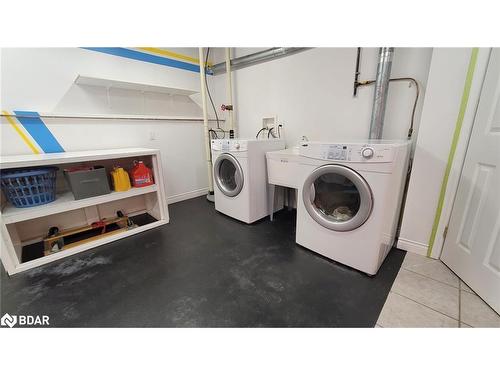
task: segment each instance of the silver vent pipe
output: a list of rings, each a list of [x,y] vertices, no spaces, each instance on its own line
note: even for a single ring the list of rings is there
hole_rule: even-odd
[[[389,85],[390,76],[394,51],[394,47],[384,47],[379,49],[379,58],[377,70],[373,103],[369,139],[381,139],[383,131],[384,121]]]
[[[280,47],[268,49],[251,54],[236,58],[230,60],[231,71],[237,70],[243,68],[260,63],[272,60],[300,52],[310,49],[311,48],[302,48]],[[226,63],[222,62],[212,66],[211,71],[215,75],[226,73]]]

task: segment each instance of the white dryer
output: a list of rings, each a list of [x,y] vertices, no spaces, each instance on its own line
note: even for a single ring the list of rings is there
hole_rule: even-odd
[[[267,180],[266,161],[265,152],[284,149],[285,145],[284,140],[278,139],[261,140],[255,139],[215,139],[211,143],[214,181],[215,209],[220,212],[246,223],[252,223],[270,214],[273,206],[270,201],[271,197]]]
[[[370,140],[360,142],[338,143],[304,142],[299,147],[300,184],[298,194],[296,242],[305,247],[326,257],[371,275],[376,274],[393,244],[397,227],[407,169],[410,143],[406,141],[384,141]]]

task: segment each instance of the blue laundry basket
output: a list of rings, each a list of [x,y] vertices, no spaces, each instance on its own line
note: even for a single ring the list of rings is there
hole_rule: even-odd
[[[1,171],[1,186],[7,199],[16,207],[31,207],[46,204],[55,200],[56,180],[57,167],[45,167],[43,168],[37,168],[10,170],[5,170]]]

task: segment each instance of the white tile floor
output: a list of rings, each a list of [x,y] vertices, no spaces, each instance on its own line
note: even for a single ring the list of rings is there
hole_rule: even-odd
[[[464,283],[440,261],[411,253],[407,253],[401,268],[389,294],[376,325],[378,328],[401,327],[459,327],[463,328],[478,327],[500,327],[500,316],[484,302]]]

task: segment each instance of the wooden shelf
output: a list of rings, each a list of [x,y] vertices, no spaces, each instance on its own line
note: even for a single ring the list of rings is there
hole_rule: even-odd
[[[114,241],[168,223],[169,219],[160,154],[158,149],[135,148],[65,152],[59,153],[4,156],[0,157],[0,169],[32,167],[51,165],[63,167],[67,165],[99,161],[104,165],[112,165],[121,159],[130,162],[138,157],[146,157],[151,164],[156,184],[121,192],[115,192],[79,200],[75,200],[72,192],[68,191],[57,194],[55,201],[41,206],[18,208],[8,203],[3,208],[0,214],[0,229],[5,248],[2,246],[1,258],[6,270],[10,275],[78,253],[100,245]],[[21,262],[23,247],[34,240],[38,241],[46,235],[46,230],[52,225],[63,229],[80,227],[82,222],[90,223],[116,212],[116,206],[120,206],[120,210],[131,216],[146,212],[157,221],[145,225],[111,234],[62,251],[26,262]],[[32,220],[27,225],[26,220]]]
[[[116,88],[132,90],[144,92],[154,92],[175,95],[189,96],[198,93],[197,91],[171,87],[138,82],[126,81],[104,78],[87,76],[83,75],[78,75],[74,81],[78,85],[94,86],[110,88]]]
[[[150,186],[139,188],[131,188],[130,190],[122,192],[112,192],[108,194],[77,200],[74,199],[72,192],[69,191],[58,195],[56,201],[43,205],[26,208],[18,208],[13,206],[9,203],[2,211],[2,217],[5,224],[9,224],[68,211],[86,207],[98,205],[104,203],[153,192],[157,192],[157,185],[150,185]]]
[[[112,149],[85,151],[79,151],[55,153],[18,155],[4,156],[0,156],[0,169],[17,168],[23,167],[38,166],[71,163],[91,161],[115,159],[119,158],[158,154],[159,150],[155,149],[139,148],[127,148],[123,149]]]

